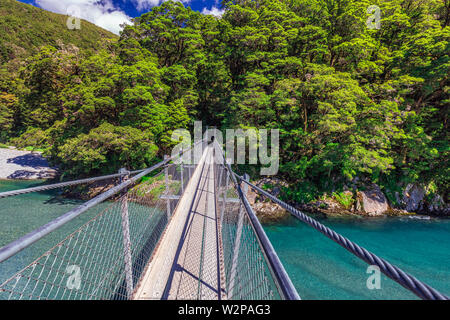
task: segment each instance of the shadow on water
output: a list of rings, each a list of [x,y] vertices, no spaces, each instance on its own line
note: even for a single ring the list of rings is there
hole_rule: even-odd
[[[27,179],[29,176],[38,174],[37,172],[33,172],[24,170],[18,170],[10,176],[14,175],[16,177],[5,179],[0,179],[0,192],[12,191],[17,190],[39,187],[53,184],[62,182],[64,181],[59,181],[59,179],[55,177],[42,177],[35,179]],[[29,194],[34,195],[50,196],[58,194],[60,188],[56,189],[38,192],[33,192]],[[12,199],[18,196],[14,196],[8,198]]]
[[[71,198],[67,198],[59,195],[50,198],[42,203],[47,204],[66,205],[75,205],[83,203],[83,201],[78,199]]]

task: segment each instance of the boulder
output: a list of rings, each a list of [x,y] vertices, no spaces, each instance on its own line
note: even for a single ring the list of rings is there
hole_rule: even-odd
[[[257,202],[252,206],[257,216],[262,223],[278,222],[279,221],[285,219],[291,215],[285,210],[278,205],[272,202]]]
[[[445,207],[445,204],[442,198],[439,194],[436,194],[428,205],[428,208],[427,208],[429,212],[438,212],[442,211]]]
[[[248,189],[246,196],[250,204],[250,205],[254,205],[255,204],[257,200],[256,200],[258,196],[256,192],[253,189],[249,188]]]
[[[287,218],[290,214],[285,210],[278,205],[271,201],[263,201],[264,197],[260,197],[255,191],[250,188],[249,187],[246,196],[255,213],[261,222],[265,223],[276,222],[283,219]]]
[[[405,205],[405,210],[411,212],[422,210],[423,205],[423,201],[426,193],[425,189],[422,186],[414,184],[408,184],[403,193],[403,202]]]
[[[358,192],[358,201],[356,205],[356,208],[370,216],[377,216],[382,215],[389,209],[388,202],[384,194],[381,190],[379,186],[375,184],[371,186],[367,190]]]

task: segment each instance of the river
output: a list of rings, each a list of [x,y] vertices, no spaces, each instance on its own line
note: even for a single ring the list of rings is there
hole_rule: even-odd
[[[344,249],[317,231],[293,218],[281,223],[263,226],[300,295],[304,299],[416,299],[417,297],[385,276],[381,276],[380,289],[368,289],[366,282],[371,274],[367,273],[367,265]],[[354,218],[341,219],[335,218],[320,221],[345,236],[439,290],[446,295],[450,295],[450,219],[430,219],[426,220],[407,217],[395,218],[388,217],[372,219]],[[71,200],[58,196],[58,191],[48,191],[0,199],[0,247],[61,215],[82,202],[75,200]],[[5,280],[38,257],[82,223],[93,217],[103,207],[99,206],[95,211],[87,212],[0,265],[0,282]],[[0,192],[34,186],[43,181],[10,181],[0,180]]]

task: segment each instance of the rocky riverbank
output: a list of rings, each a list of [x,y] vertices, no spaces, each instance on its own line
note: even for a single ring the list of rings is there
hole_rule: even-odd
[[[319,200],[305,204],[289,203],[298,209],[312,214],[324,217],[331,216],[362,216],[369,217],[392,216],[414,215],[419,214],[431,216],[450,217],[450,206],[446,204],[441,196],[437,195],[429,196],[425,187],[418,185],[407,185],[401,193],[395,192],[396,204],[391,203],[379,186],[375,184],[364,186],[364,190],[345,191],[340,193],[333,194],[333,196],[324,196]],[[288,217],[288,212],[272,202],[266,200],[250,189],[247,194],[248,199],[261,221],[266,222],[272,222],[279,221]],[[276,196],[280,196],[282,188],[288,185],[278,179],[274,179],[267,184],[272,186],[268,191]],[[260,186],[268,182],[264,180],[253,182]]]
[[[57,168],[51,167],[45,157],[42,156],[41,152],[36,152],[20,150],[11,147],[9,148],[0,148],[0,179],[22,179],[26,180],[35,179],[47,179],[54,178],[57,174]]]

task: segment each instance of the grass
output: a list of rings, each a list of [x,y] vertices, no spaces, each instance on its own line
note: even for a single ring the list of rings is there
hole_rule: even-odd
[[[340,204],[347,209],[350,209],[352,204],[353,204],[353,198],[351,194],[346,194],[342,192],[336,193],[337,192],[333,192],[333,196],[339,204]]]
[[[144,182],[150,181],[149,182],[151,183],[156,181],[160,181],[164,179],[164,175],[160,175],[155,177],[148,176],[144,176],[141,181]]]
[[[161,174],[153,177],[143,177],[141,183],[136,188],[136,193],[139,197],[143,197],[147,196],[153,201],[157,201],[160,196],[166,191],[165,178],[165,174]],[[181,186],[181,182],[171,180],[172,176],[169,176],[169,194],[177,194],[180,190]]]

